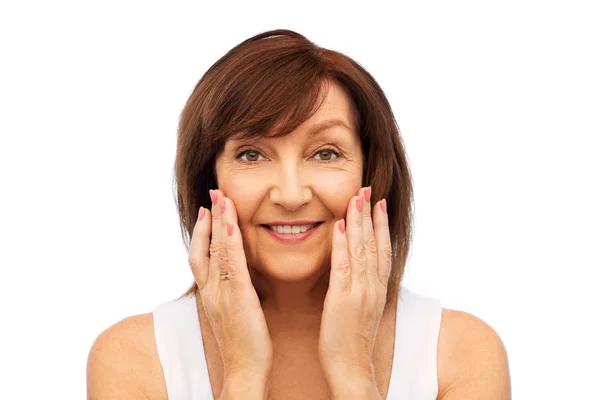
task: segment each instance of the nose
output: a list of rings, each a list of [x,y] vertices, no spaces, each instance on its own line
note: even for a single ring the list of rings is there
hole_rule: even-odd
[[[270,190],[269,195],[271,201],[284,207],[290,211],[294,211],[312,200],[312,191],[305,177],[295,163],[289,162],[279,166],[280,169],[277,175],[277,179],[276,183]]]

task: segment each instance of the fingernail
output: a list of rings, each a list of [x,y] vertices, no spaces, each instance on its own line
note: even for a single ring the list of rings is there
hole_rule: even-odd
[[[198,218],[199,222],[203,218],[205,214],[205,210],[204,207],[200,207],[200,209]]]
[[[362,212],[362,208],[363,206],[362,202],[363,198],[361,197],[359,197],[356,201],[356,205],[359,212]]]
[[[339,231],[343,234],[345,231],[345,221],[343,218],[338,224]]]
[[[212,190],[209,190],[209,192],[211,199],[213,205],[215,205],[218,199],[218,194]]]
[[[387,208],[386,201],[384,198],[380,203],[380,207],[383,212],[385,213],[387,212]]]
[[[364,197],[367,203],[370,203],[370,200],[372,191],[371,187],[368,187],[364,192]]]
[[[227,232],[228,236],[232,236],[233,232],[233,224],[230,222],[228,222],[227,225]]]
[[[219,201],[220,209],[221,213],[224,213],[225,211],[225,200],[222,198],[220,198]]]

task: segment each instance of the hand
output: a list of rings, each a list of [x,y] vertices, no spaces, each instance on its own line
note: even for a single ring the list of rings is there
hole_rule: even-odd
[[[218,344],[223,363],[225,383],[230,378],[263,380],[265,385],[272,366],[272,345],[265,318],[259,299],[250,278],[244,251],[241,234],[237,221],[237,213],[233,202],[224,196],[222,192],[215,190],[210,192],[212,203],[212,212],[202,207],[195,225],[189,253],[189,263],[198,286],[202,304]]]
[[[319,357],[323,371],[330,384],[350,379],[365,381],[374,378],[373,373],[372,356],[375,340],[386,302],[387,288],[391,267],[391,245],[385,199],[374,205],[371,219],[370,187],[360,189],[359,195],[352,198],[349,204],[346,218],[347,224],[342,220],[335,223],[333,230],[332,253],[329,288],[325,298],[320,330],[319,347]]]

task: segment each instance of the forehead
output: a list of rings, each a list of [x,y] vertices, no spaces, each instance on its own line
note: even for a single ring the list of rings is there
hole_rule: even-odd
[[[349,134],[358,139],[358,131],[356,110],[350,96],[342,86],[334,82],[330,81],[326,83],[323,92],[323,101],[319,109],[308,119],[301,124],[292,132],[288,135],[275,137],[269,134],[260,136],[259,140],[276,140],[283,139],[287,136],[300,136],[309,138],[327,130],[331,129]],[[240,132],[239,135],[234,135],[227,141],[235,141],[242,140],[246,138],[245,132]],[[280,125],[275,128],[276,131]]]
[[[327,82],[325,98],[321,106],[314,115],[301,125],[297,130],[308,136],[312,136],[329,128],[338,127],[352,133],[356,134],[355,111],[350,97],[342,86],[334,82]]]
[[[331,81],[327,86],[328,87],[323,104],[315,114],[307,122],[317,123],[324,120],[331,119],[340,119],[347,125],[353,129],[355,128],[353,123],[355,110],[354,109],[350,98],[345,89],[338,84]]]

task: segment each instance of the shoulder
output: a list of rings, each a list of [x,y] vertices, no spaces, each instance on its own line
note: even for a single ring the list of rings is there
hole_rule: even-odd
[[[507,400],[511,398],[511,389],[507,353],[504,345],[500,337],[494,329],[484,321],[473,315],[462,311],[442,308],[442,313],[438,345],[438,375],[439,385],[438,400],[473,399],[484,398],[488,399]]]
[[[87,364],[87,390],[89,399],[167,399],[162,370],[155,345],[153,314],[147,313],[126,318],[105,329],[95,340],[89,352]]]

